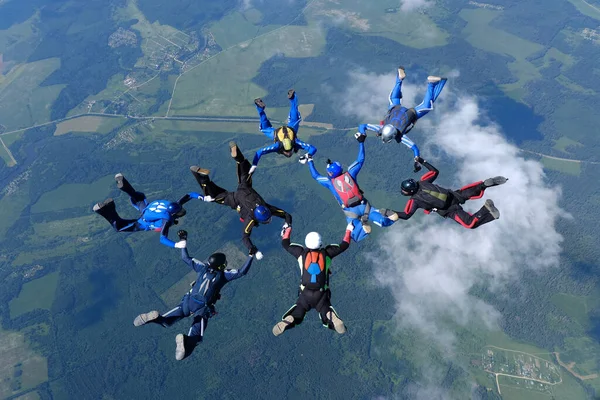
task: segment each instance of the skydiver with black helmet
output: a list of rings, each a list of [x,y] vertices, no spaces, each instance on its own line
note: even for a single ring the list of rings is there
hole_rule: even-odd
[[[252,174],[257,167],[260,159],[263,155],[274,152],[281,154],[288,158],[303,148],[309,156],[314,156],[317,151],[315,147],[300,140],[297,136],[301,120],[302,120],[298,105],[298,99],[294,89],[288,90],[288,97],[290,104],[290,108],[287,121],[287,124],[276,129],[274,129],[265,112],[266,105],[261,98],[254,99],[254,102],[260,118],[259,130],[275,143],[258,150],[255,154],[249,173]]]
[[[295,304],[283,315],[282,320],[275,325],[272,331],[275,336],[279,336],[285,331],[294,327],[302,322],[307,312],[314,308],[319,314],[323,326],[342,334],[346,332],[346,328],[343,322],[331,304],[331,292],[329,286],[330,265],[332,259],[348,249],[351,241],[351,233],[354,228],[353,224],[348,224],[343,240],[339,245],[335,244],[323,246],[321,235],[316,232],[311,232],[306,235],[305,246],[299,244],[291,243],[291,227],[283,229],[281,234],[283,248],[296,258],[301,270],[301,282],[298,297]]]
[[[250,236],[253,228],[262,224],[269,224],[273,215],[285,220],[284,228],[292,224],[292,216],[283,210],[266,202],[252,187],[252,176],[249,172],[251,167],[249,161],[245,158],[235,142],[229,142],[231,155],[237,163],[238,186],[235,192],[230,192],[216,185],[209,177],[210,170],[191,165],[190,169],[204,193],[203,200],[229,206],[240,214],[240,219],[243,223],[242,241],[249,250],[251,254],[255,254],[257,259],[261,260],[263,255],[251,241]]]
[[[196,346],[202,341],[207,325],[208,319],[214,316],[216,312],[214,305],[220,298],[220,291],[226,284],[247,274],[253,261],[253,254],[249,255],[240,269],[227,269],[227,259],[224,253],[215,253],[210,255],[206,261],[200,261],[189,256],[187,248],[187,231],[179,230],[178,235],[182,244],[182,260],[197,273],[197,277],[188,293],[184,295],[179,305],[164,314],[160,315],[158,311],[151,311],[137,316],[133,322],[136,327],[151,323],[157,324],[168,327],[182,319],[193,315],[193,322],[187,334],[177,334],[176,339],[176,360],[182,360],[190,355]]]
[[[401,105],[402,94],[401,89],[403,81],[406,76],[405,70],[403,66],[399,66],[395,85],[389,96],[389,104],[388,111],[384,119],[379,125],[369,124],[361,124],[358,129],[361,133],[366,134],[367,129],[373,131],[380,137],[384,143],[388,143],[395,139],[397,143],[402,143],[413,151],[415,159],[414,168],[414,172],[418,172],[421,168],[416,158],[421,155],[418,146],[409,138],[406,135],[415,125],[417,121],[433,109],[433,105],[442,91],[448,79],[436,76],[427,76],[428,86],[423,102],[416,106],[411,108],[407,108]]]
[[[115,177],[118,188],[130,196],[130,201],[132,206],[142,214],[138,219],[124,219],[119,216],[113,199],[109,198],[102,202],[94,205],[93,211],[105,218],[117,232],[156,231],[161,231],[160,242],[166,246],[178,248],[183,244],[173,242],[168,237],[169,228],[174,224],[178,224],[178,219],[185,215],[186,211],[182,206],[192,199],[203,199],[203,196],[195,192],[191,192],[185,195],[176,202],[165,200],[156,200],[149,203],[144,193],[135,190],[122,173],[117,173]]]
[[[401,191],[404,196],[410,196],[403,212],[396,212],[397,218],[407,220],[419,209],[423,209],[426,214],[436,212],[444,218],[450,218],[467,229],[473,229],[499,218],[500,214],[491,199],[486,200],[483,207],[474,214],[469,213],[460,206],[468,200],[480,199],[487,188],[505,184],[508,178],[498,176],[466,185],[460,189],[456,190],[447,189],[433,184],[439,174],[438,170],[420,157],[416,157],[417,161],[429,170],[418,182],[413,179],[404,180],[401,184]],[[392,212],[387,209],[387,213]]]

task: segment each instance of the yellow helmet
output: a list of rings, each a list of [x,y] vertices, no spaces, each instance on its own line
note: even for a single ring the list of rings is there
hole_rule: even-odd
[[[293,129],[287,126],[283,126],[276,129],[275,135],[275,140],[281,142],[283,146],[284,151],[289,151],[293,150],[293,146],[295,137],[295,133]]]

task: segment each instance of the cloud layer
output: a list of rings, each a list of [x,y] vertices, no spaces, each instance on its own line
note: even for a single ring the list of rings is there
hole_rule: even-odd
[[[399,221],[385,232],[379,243],[379,251],[369,256],[377,268],[375,272],[382,286],[390,288],[396,300],[397,316],[400,327],[417,329],[445,349],[453,348],[454,334],[445,321],[465,325],[471,321],[481,322],[492,329],[501,315],[492,306],[469,294],[474,285],[484,284],[501,294],[524,270],[539,270],[558,266],[562,237],[555,229],[562,215],[566,216],[558,204],[561,194],[560,189],[547,185],[542,166],[539,162],[524,159],[517,148],[506,139],[496,125],[484,125],[480,123],[483,113],[474,97],[457,97],[451,92],[451,81],[444,90],[434,112],[420,121],[417,129],[427,134],[427,143],[419,143],[426,158],[441,168],[440,185],[455,188],[496,175],[502,175],[511,179],[505,185],[488,189],[483,199],[468,202],[464,208],[473,212],[480,208],[486,198],[492,198],[502,214],[500,219],[474,230],[468,230],[450,220],[445,220],[434,214],[423,218],[415,217],[408,221]],[[393,75],[382,76],[361,72],[354,72],[349,79],[353,84],[344,98],[352,100],[344,105],[343,112],[371,122],[378,122],[387,107],[387,97],[395,79]],[[423,88],[404,83],[403,102],[409,106],[420,103]],[[442,166],[449,161],[453,164],[457,174],[452,175]],[[430,157],[434,148],[445,162]],[[403,207],[405,198],[398,194],[398,208]]]

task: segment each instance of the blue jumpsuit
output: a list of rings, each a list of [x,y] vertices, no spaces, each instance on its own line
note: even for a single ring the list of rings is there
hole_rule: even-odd
[[[396,83],[389,96],[389,101],[388,114],[385,119],[380,125],[368,124],[361,124],[358,129],[360,133],[365,134],[367,130],[374,131],[379,136],[383,125],[392,124],[402,133],[396,137],[396,142],[401,142],[412,150],[415,157],[420,156],[420,152],[416,144],[405,135],[414,127],[414,123],[433,109],[433,104],[438,97],[446,83],[446,79],[437,82],[429,83],[423,102],[411,109],[401,106],[402,93],[401,90],[403,80],[396,76]]]
[[[247,274],[252,263],[253,257],[249,255],[240,270],[231,269],[223,271],[208,268],[207,264],[189,256],[187,248],[182,248],[182,259],[188,265],[197,273],[197,277],[191,289],[182,299],[180,304],[152,322],[160,324],[165,327],[169,327],[178,321],[186,317],[194,316],[193,322],[187,334],[186,347],[190,346],[192,350],[203,338],[205,330],[207,326],[208,319],[216,314],[214,305],[220,297],[220,290],[229,282],[239,278]]]
[[[302,119],[298,107],[298,96],[296,94],[290,101],[290,109],[288,117],[287,126],[293,129],[296,135],[295,136],[293,151],[296,152],[301,149],[306,150],[309,155],[312,156],[318,151],[315,147],[298,139],[298,131],[300,123]],[[257,110],[260,118],[260,122],[259,129],[270,139],[275,141],[275,130],[265,113],[264,109],[256,105]],[[280,141],[276,141],[275,143],[260,149],[256,152],[252,164],[253,166],[257,166],[260,159],[263,155],[274,152],[279,152],[283,150],[283,146]]]
[[[319,183],[330,190],[346,214],[347,223],[352,223],[354,227],[352,234],[352,239],[357,242],[365,238],[367,234],[362,228],[360,221],[360,217],[365,214],[367,206],[370,208],[368,215],[368,219],[377,225],[383,227],[391,226],[394,222],[380,213],[377,209],[371,208],[367,199],[363,197],[363,200],[360,205],[352,207],[344,207],[343,202],[336,191],[330,178],[320,175],[316,169],[313,160],[310,158],[308,162],[312,177]],[[364,143],[359,143],[359,151],[357,159],[354,163],[349,166],[348,172],[358,186],[357,176],[363,166],[365,159],[365,152]],[[358,216],[354,217],[348,215],[349,213]]]
[[[166,211],[173,202],[166,200],[156,200],[149,203],[144,194],[140,192],[136,192],[136,196],[130,198],[132,206],[143,214],[137,219],[124,220],[117,216],[117,220],[111,222],[114,228],[120,232],[152,231],[161,231],[160,243],[173,248],[176,243],[168,238],[169,228],[173,225],[175,218]],[[182,206],[191,199],[200,196],[196,193],[192,192],[181,198],[177,203]]]

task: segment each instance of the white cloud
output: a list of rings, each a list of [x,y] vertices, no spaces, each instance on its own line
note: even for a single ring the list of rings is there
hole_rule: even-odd
[[[401,11],[406,12],[408,12],[428,7],[432,5],[433,5],[434,1],[432,0],[400,0],[400,5]]]
[[[541,163],[524,159],[517,148],[504,137],[497,125],[482,125],[479,121],[483,113],[474,97],[454,96],[449,82],[432,113],[420,121],[416,129],[427,133],[427,143],[419,143],[425,157],[442,168],[437,184],[453,188],[501,174],[511,179],[505,185],[488,189],[483,199],[466,202],[465,207],[469,212],[479,209],[486,198],[492,198],[501,213],[501,218],[475,230],[467,230],[454,222],[434,215],[398,222],[384,233],[378,244],[378,253],[368,254],[380,284],[389,288],[396,300],[397,318],[400,328],[414,328],[435,341],[441,348],[452,349],[455,338],[449,323],[465,325],[472,320],[494,328],[501,314],[490,305],[468,293],[475,284],[486,284],[500,294],[516,283],[518,275],[526,270],[536,271],[558,266],[562,237],[556,230],[557,221],[565,214],[558,204],[561,194],[560,189],[547,184]],[[342,107],[343,112],[371,122],[379,121],[387,108],[387,98],[394,81],[394,75],[381,76],[362,72],[350,73],[351,85],[344,96],[348,100]],[[403,84],[403,103],[411,106],[419,103],[424,87]],[[457,172],[452,176],[444,169],[441,161],[430,157],[434,148],[445,159],[450,159]],[[404,206],[405,198],[398,193],[398,209]],[[406,177],[412,173],[407,166]]]

